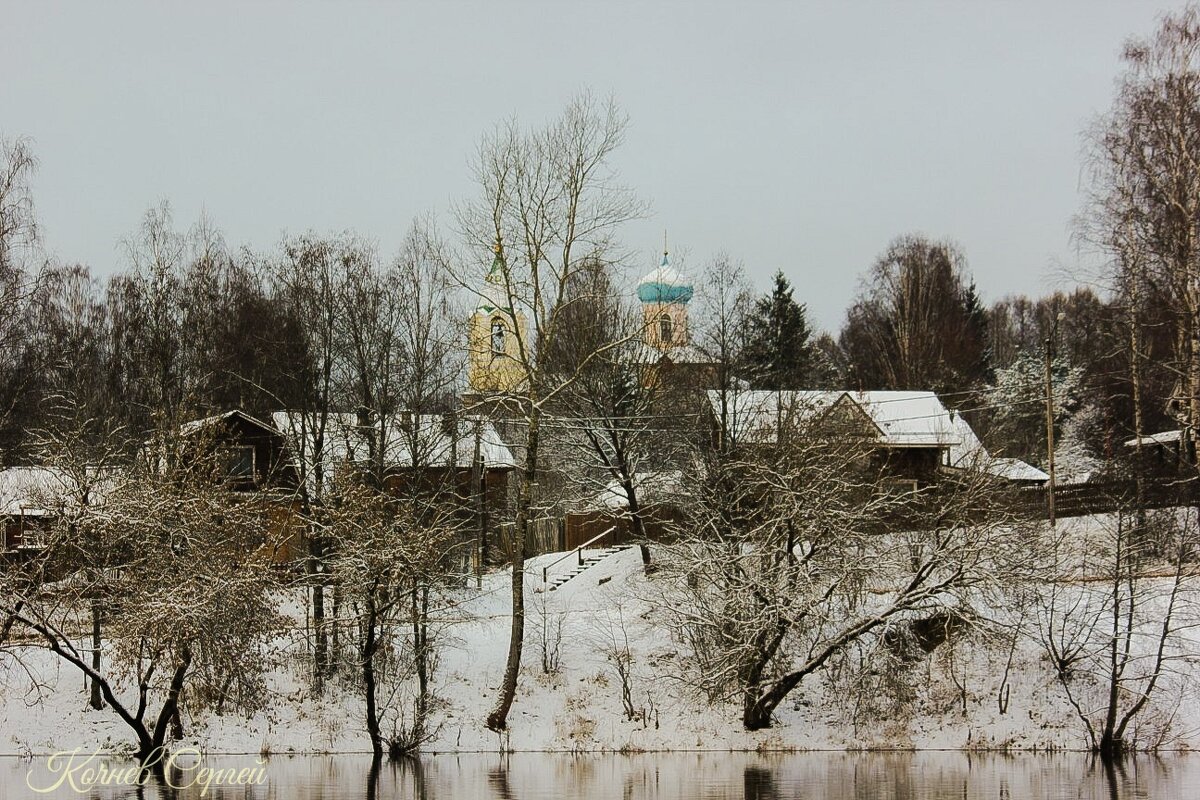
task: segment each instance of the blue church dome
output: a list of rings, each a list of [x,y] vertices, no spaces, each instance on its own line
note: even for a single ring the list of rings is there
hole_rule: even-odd
[[[673,303],[686,304],[693,296],[693,286],[669,266],[667,254],[664,253],[661,265],[655,270],[643,277],[637,286],[637,296],[642,303]]]

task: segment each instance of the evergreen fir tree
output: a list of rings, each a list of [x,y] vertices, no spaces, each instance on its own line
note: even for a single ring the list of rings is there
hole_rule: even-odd
[[[775,273],[773,291],[757,300],[750,318],[746,362],[749,379],[755,388],[787,390],[805,388],[810,379],[813,357],[810,341],[811,331],[807,322],[805,306],[794,301],[792,288],[782,272]]]
[[[991,349],[987,313],[982,304],[973,281],[967,288],[964,298],[964,311],[966,319],[964,348],[968,351],[967,358],[969,373],[963,377],[967,382],[989,383],[995,379],[995,374]]]

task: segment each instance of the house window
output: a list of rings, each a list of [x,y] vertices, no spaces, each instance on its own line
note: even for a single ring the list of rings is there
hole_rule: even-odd
[[[659,338],[662,344],[671,344],[673,341],[673,322],[669,315],[664,313],[659,319]]]
[[[491,349],[493,356],[505,355],[505,328],[504,323],[500,320],[493,320],[491,327]]]
[[[228,479],[239,481],[253,481],[255,477],[255,450],[253,446],[246,445],[229,447],[226,451],[224,459],[225,475]]]

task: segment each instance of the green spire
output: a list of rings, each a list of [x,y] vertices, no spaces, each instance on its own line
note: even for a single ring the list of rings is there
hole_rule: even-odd
[[[502,245],[498,238],[494,246],[494,258],[492,264],[486,277],[486,281],[499,285],[503,285],[503,266]]]
[[[505,267],[502,246],[498,238],[494,248],[495,257],[485,279],[485,284],[480,293],[480,299],[477,310],[489,313],[499,310],[506,311],[511,314],[505,278]]]

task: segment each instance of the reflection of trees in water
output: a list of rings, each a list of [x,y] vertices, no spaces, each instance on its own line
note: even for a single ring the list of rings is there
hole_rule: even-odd
[[[644,754],[628,756],[494,755],[441,756],[392,762],[356,756],[272,758],[265,786],[212,786],[205,797],[217,800],[343,800],[347,798],[426,800],[454,800],[459,797],[523,800],[528,797],[552,797],[567,800],[693,800],[958,800],[967,796],[1013,800],[1054,796],[1119,800],[1194,796],[1200,777],[1200,755],[1131,756],[1109,763],[1082,753],[1010,754],[928,752],[752,754]],[[200,785],[178,790],[152,775],[144,787],[99,787],[78,796],[97,800],[199,800]],[[8,768],[0,758],[0,797],[34,797],[24,790],[28,766]],[[246,766],[244,758],[217,758],[207,765],[215,769]]]
[[[382,760],[381,754],[374,754],[368,771],[366,791],[366,800],[376,800]]]
[[[394,768],[402,778],[407,776],[412,789],[411,797],[415,800],[426,800],[429,796],[428,792],[426,768],[424,761],[416,757],[408,757],[392,763]],[[398,779],[397,783],[402,782]]]
[[[773,770],[759,765],[747,765],[743,772],[743,797],[747,800],[777,800],[780,796],[776,788]]]
[[[1116,763],[1116,759],[1101,759],[1108,788],[1108,795],[1111,800],[1118,800],[1120,794],[1120,790],[1118,784],[1118,773],[1122,783],[1124,783],[1124,763]]]
[[[429,797],[426,771],[424,762],[418,757],[404,757],[397,760],[387,761],[387,772],[391,779],[390,791],[384,791],[381,796],[390,797],[397,795],[415,800],[425,800]],[[365,800],[376,800],[380,795],[380,784],[384,769],[384,757],[380,754],[372,757],[367,774]],[[406,786],[409,791],[401,791]]]
[[[500,800],[515,800],[515,796],[512,791],[509,781],[508,771],[506,762],[502,761],[500,765],[488,771],[487,781],[488,785]]]

